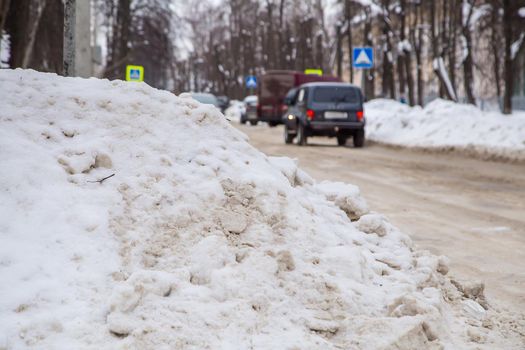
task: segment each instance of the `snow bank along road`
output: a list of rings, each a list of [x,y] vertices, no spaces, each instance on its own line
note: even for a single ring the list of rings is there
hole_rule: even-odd
[[[431,154],[403,149],[394,149],[377,145],[369,145],[363,149],[345,148],[336,147],[334,139],[315,138],[309,139],[310,146],[283,145],[281,128],[270,128],[260,125],[256,127],[237,126],[250,137],[250,143],[267,154],[297,158],[301,167],[318,180],[344,181],[358,185],[372,210],[383,213],[414,240],[422,248],[448,256],[451,260],[451,274],[460,278],[477,279],[485,282],[486,294],[495,305],[525,314],[525,163],[515,164],[478,160],[452,154]]]
[[[460,104],[439,99],[433,101],[423,108],[417,107],[411,107],[392,100],[378,99],[366,103],[365,112],[367,116],[367,135],[368,139],[386,144],[424,149],[452,151],[481,159],[489,159],[519,161],[525,162],[525,111],[516,111],[511,115],[504,115],[496,111],[489,112],[483,111],[472,105]]]
[[[387,350],[524,349],[524,323],[512,313],[493,308],[476,283],[449,278],[447,258],[414,248],[412,240],[380,214],[371,212],[356,186],[339,182],[316,182],[287,157],[268,157],[249,144],[245,135],[237,130],[214,107],[202,105],[187,95],[178,97],[143,84],[93,79],[66,78],[24,70],[0,70],[0,265],[0,350],[39,349],[195,349],[326,349]]]

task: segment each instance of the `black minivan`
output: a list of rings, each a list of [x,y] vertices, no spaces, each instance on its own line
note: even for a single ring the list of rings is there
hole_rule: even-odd
[[[309,136],[319,136],[336,137],[339,146],[345,145],[348,138],[352,137],[354,147],[360,147],[364,146],[365,135],[364,131],[365,121],[363,110],[364,99],[360,88],[348,83],[324,82],[317,83],[307,83],[289,91],[284,101],[289,107],[287,111],[283,116],[285,143],[290,144],[296,137],[298,145],[305,145]]]

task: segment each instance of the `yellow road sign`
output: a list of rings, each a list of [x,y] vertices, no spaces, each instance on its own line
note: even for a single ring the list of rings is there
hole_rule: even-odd
[[[127,65],[126,68],[126,81],[140,82],[144,81],[144,68],[143,66],[131,65]]]
[[[320,69],[306,69],[305,72],[305,74],[313,75],[317,75],[321,76],[323,73],[324,72]]]

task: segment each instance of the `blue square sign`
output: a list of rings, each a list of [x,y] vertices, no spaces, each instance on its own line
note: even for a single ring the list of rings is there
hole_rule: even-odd
[[[251,76],[246,76],[245,80],[246,84],[246,87],[250,89],[253,89],[257,87],[257,80],[256,76],[250,75]]]
[[[373,68],[374,64],[374,55],[372,47],[353,47],[353,67],[361,69],[368,69]]]

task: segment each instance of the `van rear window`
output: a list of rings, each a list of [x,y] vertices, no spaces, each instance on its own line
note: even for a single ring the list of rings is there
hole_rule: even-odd
[[[282,99],[290,89],[294,87],[295,79],[293,74],[273,74],[271,75],[263,76],[261,80],[261,98],[269,98]]]
[[[358,103],[360,99],[359,94],[357,89],[350,87],[315,87],[313,95],[313,101],[321,103],[331,102],[342,103]]]

